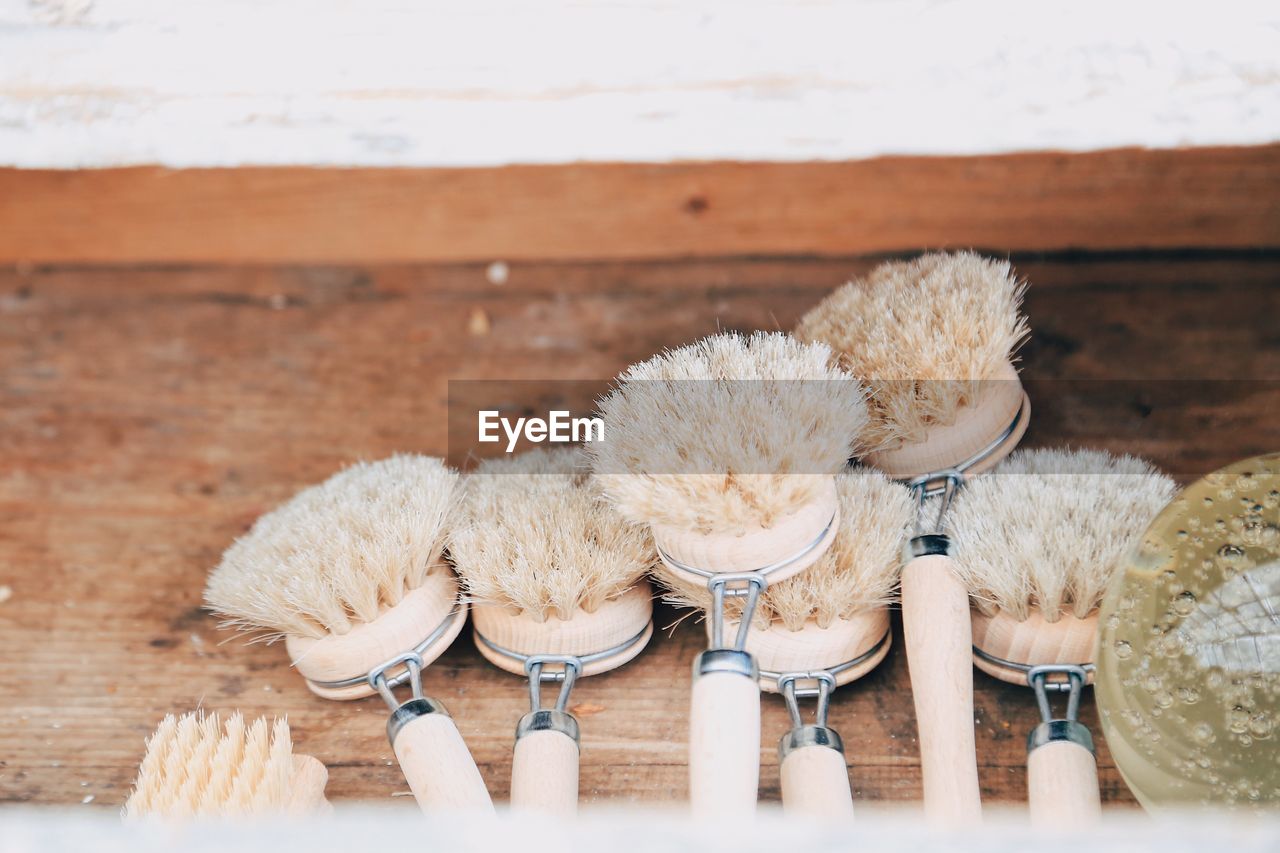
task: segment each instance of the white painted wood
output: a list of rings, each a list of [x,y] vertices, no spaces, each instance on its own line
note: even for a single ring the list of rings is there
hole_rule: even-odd
[[[447,166],[608,161],[853,159],[893,153],[958,154],[1020,150],[1261,143],[1280,139],[1280,5],[1246,0],[1223,0],[1212,5],[1084,0],[1064,5],[1003,0],[883,2],[676,0],[618,3],[372,0],[365,3],[305,0],[169,0],[0,0],[0,164],[58,168],[155,163],[179,167],[260,164]]]
[[[735,673],[713,672],[696,678],[692,685],[689,754],[690,804],[696,818],[735,820],[752,816],[756,810],[760,757],[760,691],[755,680]]]
[[[948,556],[932,555],[914,559],[903,568],[901,586],[904,640],[917,720],[926,814],[935,823],[950,826],[972,825],[981,820],[980,790],[977,772],[974,724],[970,610],[968,593],[951,568]]]
[[[1059,831],[1090,832],[1101,817],[1100,794],[1095,757],[1085,748],[1070,741],[1056,741],[1037,747],[1028,756],[1028,797],[1030,817],[1035,826]]]
[[[579,782],[579,746],[573,739],[560,732],[549,730],[529,732],[516,741],[513,758],[511,785],[511,805],[513,809],[528,809],[556,817],[572,817],[577,814]]]

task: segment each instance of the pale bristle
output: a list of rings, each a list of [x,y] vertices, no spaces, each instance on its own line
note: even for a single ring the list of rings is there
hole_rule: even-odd
[[[1016,452],[987,474],[969,481],[957,496],[946,520],[954,563],[979,607],[989,615],[1001,610],[1023,621],[1035,606],[1051,622],[1067,612],[1082,619],[1097,607],[1112,577],[1153,518],[1177,491],[1173,481],[1142,459],[1096,451],[1028,450]]]
[[[569,619],[578,608],[591,612],[632,587],[657,561],[649,530],[627,522],[605,501],[591,478],[585,457],[579,448],[563,447],[484,461],[465,481],[458,522],[449,538],[449,552],[471,601],[514,607],[540,621],[550,617]]]
[[[795,576],[768,587],[757,607],[755,622],[764,625],[777,621],[793,632],[811,620],[826,629],[835,619],[846,619],[893,602],[898,581],[902,548],[909,527],[915,520],[915,501],[907,488],[870,469],[860,469],[837,474],[836,483],[841,515],[838,532],[830,548],[814,565]],[[664,573],[663,580],[672,590],[667,600],[678,605],[707,609],[711,599],[705,585],[672,580]],[[740,600],[728,599],[728,613],[740,612]]]
[[[440,557],[459,476],[436,458],[400,454],[381,461],[354,465],[321,484],[303,490],[282,506],[259,518],[249,533],[233,543],[209,578],[205,596],[207,606],[237,628],[270,632],[273,638],[284,634],[313,637],[347,633],[356,624],[369,622],[421,584]]]
[[[870,421],[860,440],[868,450],[903,442],[921,441],[930,425],[953,423],[957,411],[977,398],[981,381],[996,378],[1029,332],[1020,308],[1025,287],[1016,280],[1009,263],[964,253],[930,253],[911,261],[883,263],[862,280],[855,280],[835,291],[802,318],[794,333],[800,340],[826,343],[838,354],[839,364],[870,387]]]
[[[157,817],[174,818],[282,814],[288,809],[293,773],[293,754],[288,722],[258,718],[248,728],[238,712],[221,725],[219,716],[193,712],[178,718],[168,714],[146,743],[146,750],[133,791],[124,805],[125,818]]]
[[[756,525],[765,527],[817,499],[827,477],[839,470],[854,451],[854,438],[866,424],[865,392],[849,374],[832,366],[832,355],[826,345],[801,343],[782,333],[720,334],[659,355],[624,372],[614,390],[600,403],[606,430],[604,441],[588,444],[593,466],[608,497],[630,521],[668,525],[704,533],[737,531]]]

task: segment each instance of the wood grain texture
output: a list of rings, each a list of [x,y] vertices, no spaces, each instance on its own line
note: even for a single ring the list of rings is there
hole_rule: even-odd
[[[696,676],[692,683],[688,724],[690,732],[688,747],[689,781],[689,807],[695,819],[716,820],[750,819],[757,809],[761,756],[761,692],[755,680],[747,674],[725,671],[711,671]]]
[[[516,741],[513,753],[511,787],[511,809],[526,809],[557,817],[571,817],[578,812],[579,747],[575,740],[562,732],[550,730],[528,732]]]
[[[919,247],[1001,247],[1030,250],[1280,246],[1280,144],[1254,147],[1159,150],[1121,149],[1081,154],[1039,153],[967,157],[885,157],[862,161],[798,163],[700,162],[661,164],[586,164],[445,169],[313,169],[298,167],[172,170],[150,167],[71,171],[0,169],[0,261],[118,263],[471,261],[656,258],[791,254],[838,255],[909,250]]]
[[[1038,747],[1028,755],[1028,803],[1030,819],[1036,826],[1047,830],[1085,833],[1100,820],[1100,798],[1095,760],[1088,749],[1069,741],[1054,741]]]
[[[127,794],[147,736],[165,713],[204,708],[289,716],[296,751],[321,758],[329,769],[328,797],[338,804],[358,798],[416,810],[385,736],[386,709],[378,698],[336,703],[313,696],[293,670],[283,648],[231,641],[199,607],[204,578],[226,546],[266,509],[349,461],[402,451],[447,452],[447,379],[520,378],[544,400],[562,393],[548,378],[601,381],[635,360],[718,329],[787,328],[834,285],[875,260],[831,259],[513,265],[506,285],[488,285],[482,266],[30,268],[0,270],[0,583],[13,591],[0,608],[0,800],[118,808]],[[1036,410],[1024,444],[1089,446],[1145,454],[1186,482],[1241,457],[1280,448],[1273,412],[1280,410],[1280,257],[1267,253],[1181,255],[1014,257],[1017,270],[1033,282],[1026,304],[1034,334],[1020,361]],[[658,635],[634,663],[584,682],[571,703],[583,726],[581,794],[584,805],[685,800],[689,661],[706,645],[702,626],[687,620]],[[893,650],[881,666],[835,694],[830,723],[844,737],[856,802],[920,800],[920,770],[898,614]],[[515,721],[528,709],[525,683],[489,665],[463,637],[424,673],[426,691],[450,708],[496,800],[507,799]],[[975,694],[980,777],[986,803],[1024,802],[1026,797],[1025,735],[1039,720],[1030,691],[976,673]],[[779,798],[776,741],[790,727],[781,697],[762,698],[761,797]],[[1105,803],[1133,803],[1099,735],[1101,793]],[[1092,697],[1086,694],[1081,721],[1100,733]],[[476,311],[487,317],[487,335],[466,331]],[[664,630],[677,617],[661,606],[654,620]]]
[[[820,820],[838,820],[851,821],[854,813],[848,770],[843,752],[824,746],[807,746],[792,751],[782,760],[779,770],[783,808],[788,814]]]
[[[957,828],[979,824],[982,817],[974,726],[973,671],[971,660],[971,629],[968,594],[946,555],[926,555],[911,560],[903,566],[901,578],[901,605],[908,669],[917,723],[923,779],[924,808],[929,819],[942,827]]]
[[[452,718],[446,714],[428,713],[406,723],[397,733],[392,746],[404,776],[420,807],[427,813],[472,812],[480,814],[493,812],[491,796],[469,750]]]

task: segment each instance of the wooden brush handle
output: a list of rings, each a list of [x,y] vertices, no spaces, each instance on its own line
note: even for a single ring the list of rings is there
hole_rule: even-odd
[[[754,814],[757,800],[760,757],[760,692],[756,678],[739,672],[713,671],[694,676],[691,702],[689,768],[691,809],[696,817],[748,817]]]
[[[518,737],[513,756],[511,791],[511,805],[513,809],[532,810],[555,816],[572,817],[577,813],[579,777],[579,747],[575,740],[563,732],[551,730],[531,731]]]
[[[830,747],[814,745],[791,750],[782,761],[780,768],[782,802],[785,811],[789,814],[827,819],[853,819],[853,803],[847,767],[843,753]]]
[[[412,714],[398,729],[392,738],[393,748],[402,770],[419,805],[426,812],[493,812],[492,801],[472,757],[453,720],[441,711]],[[393,720],[410,706],[430,700],[411,700],[396,711]]]
[[[923,779],[925,810],[931,820],[952,825],[978,822],[982,815],[977,771],[973,707],[972,634],[968,593],[952,569],[950,557],[933,554],[914,558],[902,571],[902,607],[906,650],[917,721]]]
[[[1058,829],[1075,830],[1099,821],[1101,812],[1096,760],[1089,748],[1068,740],[1057,740],[1037,746],[1028,754],[1028,781],[1030,818],[1036,826]]]

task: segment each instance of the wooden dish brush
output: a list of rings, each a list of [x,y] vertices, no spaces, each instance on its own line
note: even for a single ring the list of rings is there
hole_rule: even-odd
[[[795,332],[799,339],[826,342],[837,353],[840,365],[870,386],[869,421],[858,440],[869,450],[862,459],[914,488],[922,508],[901,583],[904,634],[918,725],[926,811],[933,820],[952,824],[977,822],[981,816],[974,733],[969,611],[966,591],[950,567],[942,527],[950,500],[964,480],[992,467],[1018,444],[1029,422],[1030,405],[1013,365],[1014,352],[1029,332],[1019,309],[1024,289],[1006,263],[963,254],[928,254],[913,261],[884,263],[864,279],[843,286],[803,317]],[[926,497],[941,496],[931,531],[924,516]]]
[[[752,613],[765,588],[810,567],[829,549],[840,523],[834,476],[853,451],[852,438],[866,422],[864,391],[847,373],[831,365],[831,351],[823,345],[802,344],[783,334],[720,334],[658,356],[628,369],[600,404],[606,431],[604,440],[587,446],[606,494],[626,519],[651,526],[664,574],[707,590],[710,600],[711,647],[695,659],[690,722],[690,800],[697,815],[740,816],[754,812],[758,792],[760,708],[757,665],[745,646]],[[744,624],[730,643],[725,640],[725,601],[740,596]]]
[[[515,457],[486,460],[466,480],[460,520],[450,538],[449,550],[470,601],[476,647],[493,665],[529,679],[532,710],[518,721],[512,770],[511,805],[564,816],[577,812],[580,724],[567,708],[570,692],[579,678],[605,672],[629,662],[642,651],[653,634],[651,588],[645,576],[657,561],[651,537],[646,529],[626,523],[601,497],[591,480],[584,455],[575,447],[535,450]],[[541,707],[541,683],[558,682],[562,685],[554,709]]]
[[[835,477],[840,509],[840,526],[831,548],[807,571],[769,587],[762,596],[745,646],[760,666],[760,687],[767,692],[783,694],[794,727],[781,737],[778,748],[783,806],[786,812],[820,818],[852,818],[853,802],[842,737],[826,723],[831,691],[866,675],[884,659],[892,646],[888,609],[895,595],[906,532],[916,508],[908,490],[871,469],[845,471]],[[680,582],[669,597],[677,604],[707,609],[711,603],[705,587]],[[815,723],[804,724],[799,700],[816,699]],[[727,617],[728,627],[735,630],[741,615]]]
[[[1095,451],[1027,450],[1014,453],[986,476],[969,484],[956,498],[950,517],[953,565],[972,596],[973,661],[981,670],[1007,683],[1028,685],[1035,689],[1043,720],[1028,737],[1028,782],[1030,815],[1036,823],[1061,828],[1076,828],[1099,817],[1100,800],[1091,732],[1075,718],[1082,689],[1091,680],[1096,653],[1098,607],[1112,579],[1149,524],[1177,491],[1173,482],[1143,460]],[[1069,703],[1064,718],[1052,717],[1048,693],[1066,692]]]
[[[282,506],[259,518],[249,533],[233,544],[209,578],[205,599],[210,609],[226,618],[228,627],[269,632],[267,639],[283,638],[293,664],[315,694],[332,699],[357,699],[378,693],[391,710],[387,734],[418,803],[425,809],[492,809],[491,801],[469,751],[443,704],[422,695],[421,670],[437,658],[461,631],[466,615],[454,574],[443,561],[441,553],[455,498],[458,475],[436,458],[405,455],[353,466],[318,485],[302,491]],[[393,689],[408,683],[412,697],[401,703]]]

